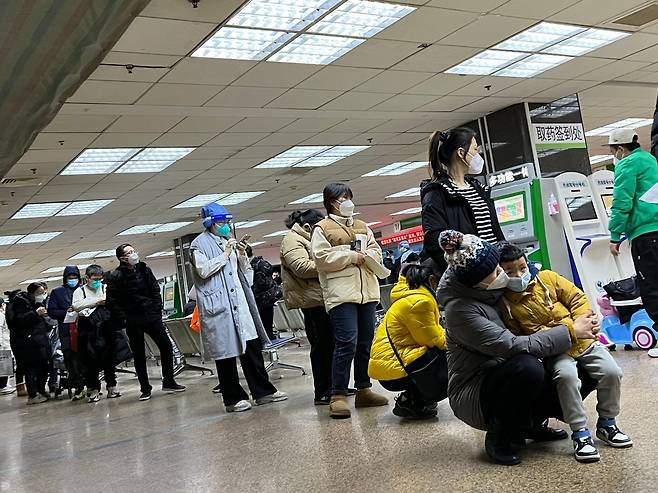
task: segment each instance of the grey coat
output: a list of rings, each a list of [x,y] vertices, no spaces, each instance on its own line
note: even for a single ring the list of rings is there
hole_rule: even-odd
[[[564,326],[559,326],[527,336],[515,336],[504,325],[495,307],[505,290],[488,291],[468,287],[460,283],[449,268],[445,273],[439,285],[438,295],[439,303],[445,307],[445,324],[447,344],[447,359],[449,376],[448,393],[450,405],[455,415],[470,426],[482,430],[488,429],[479,400],[483,381],[489,371],[509,358],[518,354],[527,353],[542,358],[566,352],[571,346],[571,340],[568,329]]]
[[[232,262],[225,258],[223,246],[220,239],[206,230],[191,243],[190,250],[194,264],[196,251],[200,252],[210,261],[215,261],[222,268],[205,278],[200,275],[201,266],[195,265],[193,269],[196,295],[201,328],[201,334],[206,357],[216,360],[234,357],[244,354],[247,341],[259,337],[264,346],[270,343],[261,321],[247,274],[252,274],[248,261],[237,261],[238,269],[234,269]],[[243,327],[240,321],[240,311],[250,314],[255,326],[257,335],[253,333],[253,327]],[[243,290],[248,306],[244,306],[239,290]],[[237,255],[234,251],[232,258]]]

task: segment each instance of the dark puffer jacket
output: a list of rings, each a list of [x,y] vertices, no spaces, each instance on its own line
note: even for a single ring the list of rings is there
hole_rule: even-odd
[[[69,324],[65,324],[64,320],[68,310],[72,304],[73,293],[77,287],[72,288],[67,285],[67,276],[76,275],[80,280],[80,272],[77,266],[68,266],[64,269],[63,278],[63,285],[52,290],[49,297],[47,307],[49,317],[50,317],[58,322],[58,330],[63,352],[70,349],[70,341]]]
[[[260,256],[252,258],[251,263],[254,273],[254,280],[252,288],[259,311],[271,307],[282,297],[281,289],[272,276],[273,272],[273,268],[271,264]]]
[[[113,271],[107,278],[106,305],[112,315],[112,324],[115,329],[120,329],[129,326],[138,326],[142,324],[161,320],[163,306],[160,287],[151,269],[144,262],[139,262],[132,269],[129,265],[122,264]]]
[[[49,360],[52,356],[49,334],[51,329],[44,318],[36,313],[36,309],[41,305],[37,304],[33,295],[26,292],[21,292],[12,299],[7,308],[6,318],[10,333],[11,348],[19,365],[28,366],[44,361]]]

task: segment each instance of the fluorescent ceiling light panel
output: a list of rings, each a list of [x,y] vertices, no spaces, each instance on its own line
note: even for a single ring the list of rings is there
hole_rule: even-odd
[[[292,167],[322,167],[327,166],[369,148],[371,146],[296,146],[256,166],[255,169],[266,169]]]
[[[634,118],[627,118],[620,121],[609,124],[602,127],[596,128],[586,132],[586,136],[608,136],[614,129],[627,128],[635,129],[653,124],[653,119]]]
[[[486,50],[447,70],[446,73],[466,75],[490,75],[504,67],[505,67],[516,61],[526,58],[529,54],[517,52],[496,50]]]
[[[420,162],[395,162],[366,174],[362,175],[362,177],[389,176],[398,176],[418,169],[425,168],[430,164],[422,161]]]
[[[614,158],[613,157],[612,155],[593,155],[595,156],[590,156],[589,161],[590,159],[590,164],[597,164],[603,162],[610,161]]]
[[[116,173],[129,173],[152,172],[158,172],[164,170],[196,149],[195,147],[185,148],[155,148],[146,148],[136,155],[117,170]]]
[[[336,60],[365,41],[364,39],[308,34],[302,34],[293,40],[276,53],[269,58],[267,61],[292,63],[309,64],[326,65]]]
[[[24,237],[24,235],[10,235],[6,236],[0,236],[0,245],[10,245],[14,244],[18,241]]]
[[[62,281],[62,278],[58,276],[53,277],[44,278],[36,279],[29,279],[21,282],[20,284],[22,285],[35,283],[40,282],[45,282]]]
[[[416,187],[398,192],[387,196],[386,198],[392,198],[411,197],[420,195],[420,187]]]
[[[250,221],[241,221],[234,223],[235,228],[238,229],[238,228],[243,229],[251,228],[270,222],[270,220],[254,220]]]
[[[246,60],[261,60],[275,51],[294,36],[294,33],[255,29],[230,27],[222,27],[216,32],[193,53],[192,57],[218,58]]]
[[[172,232],[192,224],[192,221],[182,221],[180,222],[175,222],[163,224],[151,230],[149,233],[157,233]]]
[[[376,221],[374,222],[370,222],[365,224],[370,227],[373,226],[378,225],[382,223],[381,221]]]
[[[321,193],[316,193],[301,198],[292,202],[290,202],[290,205],[302,204],[313,203],[322,203],[323,201],[323,194]]]
[[[141,150],[138,148],[99,148],[97,149],[86,149],[71,162],[61,173],[61,175],[107,174],[112,172]]]
[[[45,203],[27,204],[20,210],[12,216],[12,219],[23,219],[47,217],[53,216],[71,203],[67,202],[54,202],[52,203]]]
[[[89,215],[94,213],[113,202],[115,199],[103,199],[101,200],[77,201],[72,203],[56,214],[56,216],[66,216],[85,215]]]
[[[89,259],[94,258],[102,251],[83,251],[85,252],[80,252],[76,254],[71,257],[69,257],[69,260],[74,260]]]
[[[117,249],[113,248],[108,250],[98,252],[95,256],[94,258],[100,258],[115,257],[116,255],[116,250]]]
[[[208,194],[203,194],[195,196],[173,207],[174,208],[185,208],[202,207],[213,202],[218,202],[225,206],[228,205],[236,205],[244,202],[252,198],[256,197],[265,193],[265,191],[258,191],[254,192],[242,192],[230,193]]]
[[[134,235],[148,233],[158,233],[169,232],[177,230],[182,228],[193,223],[190,221],[185,221],[181,222],[176,222],[160,224],[140,225],[134,226],[123,231],[116,236],[123,235]]]
[[[156,252],[147,256],[146,258],[150,258],[163,257],[172,256],[176,253],[172,250],[168,250],[166,251],[162,251]]]
[[[291,31],[298,31],[304,28],[323,15],[342,0],[251,0],[234,16],[228,20],[227,25],[234,26]]]
[[[581,56],[592,51],[624,38],[631,35],[630,33],[618,31],[598,29],[592,28],[547,48],[541,51],[547,53],[572,56]]]
[[[263,236],[267,238],[272,237],[284,236],[288,234],[289,230],[282,230],[275,232]]]
[[[249,244],[252,248],[266,243],[267,242],[262,241],[258,241],[256,242],[249,242]]]
[[[0,267],[5,267],[10,266],[16,263],[20,259],[0,259]]]
[[[422,211],[422,207],[414,207],[416,208],[411,208],[407,209],[394,213],[390,214],[393,216],[400,215],[407,215],[420,213]]]
[[[494,76],[529,78],[537,75],[573,59],[573,57],[557,55],[539,54],[534,54],[528,57],[494,73]]]
[[[498,50],[506,50],[528,52],[538,52],[558,42],[582,32],[587,29],[583,27],[551,23],[547,22],[542,22],[520,33],[493,47]]]
[[[61,230],[60,232],[56,232],[36,233],[26,235],[16,243],[20,244],[31,243],[46,242],[62,234]]]
[[[346,36],[370,38],[417,9],[408,6],[361,0],[349,0],[310,28],[308,32]]]

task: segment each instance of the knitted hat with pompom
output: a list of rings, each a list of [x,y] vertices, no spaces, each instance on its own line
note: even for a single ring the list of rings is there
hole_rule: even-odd
[[[453,230],[447,230],[440,233],[439,244],[445,253],[444,257],[460,282],[467,286],[475,286],[497,269],[500,256],[497,248],[488,242],[474,235],[466,234]]]

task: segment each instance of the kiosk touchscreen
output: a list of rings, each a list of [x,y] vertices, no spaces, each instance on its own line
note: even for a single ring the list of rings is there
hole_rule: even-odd
[[[162,295],[163,299],[163,312],[168,313],[175,311],[175,281],[169,281],[164,284],[162,289],[163,291]]]

